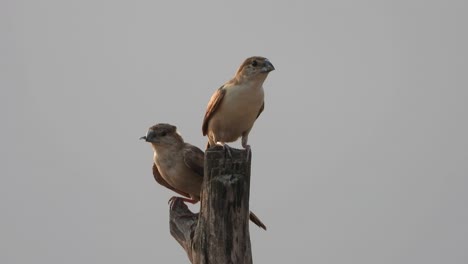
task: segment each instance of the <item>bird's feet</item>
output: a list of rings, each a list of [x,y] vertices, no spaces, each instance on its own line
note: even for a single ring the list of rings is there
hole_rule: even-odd
[[[197,203],[198,201],[192,199],[180,197],[174,196],[168,200],[168,204],[170,205],[170,209],[172,210],[176,203],[179,201],[183,202],[187,202],[193,204]]]
[[[246,145],[244,146],[243,146],[247,153],[246,154],[246,161],[249,161],[251,156],[251,149],[250,145]]]
[[[231,147],[226,144],[227,143],[221,142],[216,142],[216,145],[222,146],[224,151],[225,151],[225,157],[227,152],[228,155],[229,157],[230,158],[232,159]]]

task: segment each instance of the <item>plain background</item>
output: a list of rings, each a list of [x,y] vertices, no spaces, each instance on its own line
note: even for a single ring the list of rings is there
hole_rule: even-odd
[[[124,1],[94,0],[72,1],[50,0],[38,1],[2,0],[0,7],[1,127],[0,170],[0,263],[188,263],[185,253],[169,233],[167,200],[174,194],[155,183],[151,173],[152,151],[149,145],[138,140],[154,123],[167,122],[177,125],[185,140],[204,149],[206,141],[200,131],[206,105],[212,93],[232,76],[245,58],[256,54],[269,58],[276,67],[265,82],[266,107],[250,135],[253,154],[250,208],[269,226],[267,233],[251,225],[251,236],[255,263],[468,263],[468,80],[467,1],[235,1]]]

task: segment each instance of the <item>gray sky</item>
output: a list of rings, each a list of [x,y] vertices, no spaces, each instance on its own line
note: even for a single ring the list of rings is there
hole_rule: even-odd
[[[169,234],[167,200],[174,194],[155,183],[151,173],[152,152],[149,145],[137,140],[154,123],[167,122],[177,125],[186,141],[203,148],[206,142],[200,131],[206,105],[213,91],[230,78],[246,56],[259,55],[269,58],[276,67],[265,83],[266,107],[249,137],[253,152],[251,192],[251,208],[269,228],[267,233],[251,225],[251,236],[255,263],[435,263],[468,263],[468,257],[468,90],[468,36],[467,1],[457,1],[239,1],[230,4],[213,1],[113,1],[108,0],[60,1],[3,0],[0,4],[0,115],[2,122],[0,157],[0,263],[187,263],[185,252]]]

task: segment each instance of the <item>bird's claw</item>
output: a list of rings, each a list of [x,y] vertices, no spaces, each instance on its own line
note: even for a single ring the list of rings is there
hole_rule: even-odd
[[[172,210],[176,202],[180,199],[182,198],[175,196],[171,197],[168,201],[168,205],[169,204],[171,210]]]
[[[225,151],[225,158],[226,156],[226,152],[231,160],[232,158],[231,147],[225,143],[218,142],[215,144],[222,146],[224,151]]]
[[[251,149],[250,145],[245,145],[244,148],[245,149],[247,153],[246,154],[246,161],[249,161],[251,156]]]
[[[190,199],[182,197],[172,196],[168,201],[168,203],[170,206],[171,211],[175,205],[178,201],[181,201],[182,203],[187,202],[193,204],[197,203],[199,201],[195,199]]]
[[[230,158],[232,159],[231,147],[226,144],[224,144],[223,147],[225,151],[225,153],[227,153],[229,157]]]

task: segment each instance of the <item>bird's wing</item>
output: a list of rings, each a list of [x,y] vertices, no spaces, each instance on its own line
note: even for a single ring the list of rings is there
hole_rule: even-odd
[[[258,118],[263,111],[265,106],[265,104],[263,101],[261,108],[260,108],[256,118]]]
[[[187,143],[184,148],[183,151],[183,156],[186,166],[193,170],[197,174],[201,177],[203,177],[204,173],[204,153],[202,150],[195,146],[191,145]]]
[[[184,192],[178,190],[173,187],[168,183],[164,180],[159,171],[156,165],[153,162],[153,168],[152,166],[153,174],[153,175],[156,181],[157,182],[161,185],[179,194],[188,198],[190,198],[190,195]]]
[[[222,86],[213,94],[208,104],[207,108],[203,122],[202,129],[204,137],[207,133],[208,131],[208,123],[210,119],[216,111],[220,105],[223,99],[226,92],[226,90],[222,88],[225,86]]]

